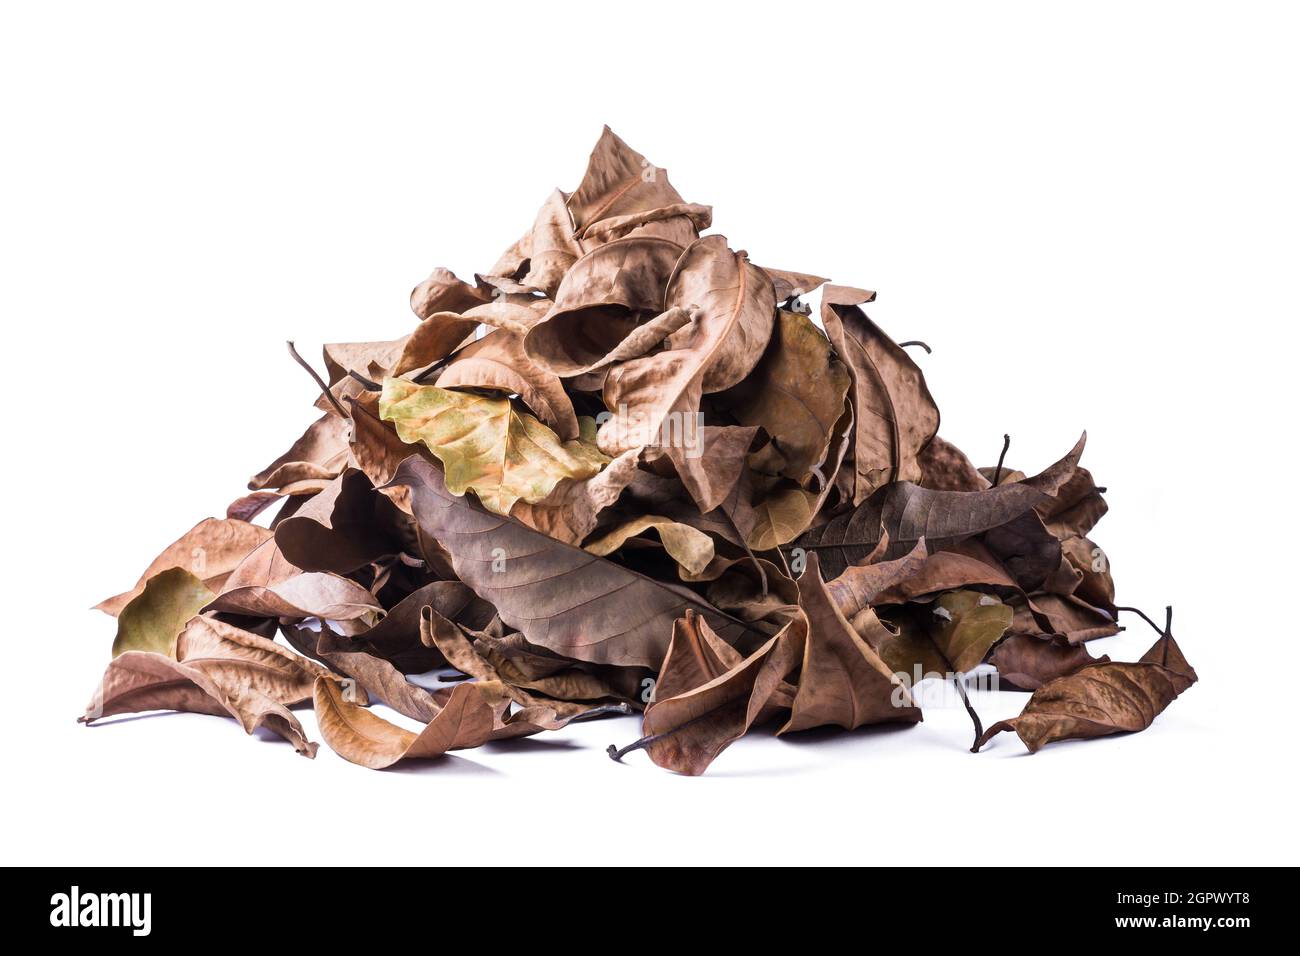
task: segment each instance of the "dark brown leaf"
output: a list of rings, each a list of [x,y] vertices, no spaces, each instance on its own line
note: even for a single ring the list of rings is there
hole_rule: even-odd
[[[275,533],[276,544],[287,561],[305,571],[348,574],[402,549],[395,533],[400,521],[398,509],[388,498],[376,491],[367,475],[357,470],[348,469],[291,516],[278,524]]]
[[[1195,671],[1189,666],[1171,635],[1165,634],[1137,663],[1097,662],[1043,684],[1035,691],[1018,717],[998,722],[989,728],[975,745],[977,750],[999,733],[1014,730],[1032,754],[1046,744],[1064,739],[1097,737],[1122,732],[1136,732],[1146,729],[1169,704],[1198,680]]]
[[[516,521],[491,514],[474,502],[448,493],[437,468],[419,458],[404,463],[394,481],[411,487],[416,518],[424,529],[450,552],[457,575],[481,597],[495,605],[504,622],[521,632],[532,643],[576,659],[597,663],[657,667],[666,651],[672,622],[690,607],[703,615],[724,639],[737,646],[764,640],[766,635],[743,622],[723,614],[686,588],[662,583],[541,534]]]
[[[1057,678],[1067,676],[1090,664],[1110,661],[1107,656],[1093,657],[1082,645],[1073,645],[1062,637],[1040,637],[1014,633],[996,646],[990,661],[998,670],[1002,683],[1013,688],[1032,691]]]
[[[829,575],[836,576],[848,565],[868,554],[885,533],[890,538],[886,557],[896,557],[911,550],[920,539],[926,539],[931,552],[943,549],[975,535],[1004,526],[1051,499],[1074,472],[1084,447],[1085,435],[1066,456],[1035,477],[982,491],[970,492],[929,490],[906,480],[884,486],[862,505],[808,532],[797,543],[804,548],[818,547]]]
[[[886,722],[918,722],[922,717],[907,690],[867,641],[863,639],[838,610],[821,577],[817,556],[809,555],[808,567],[799,580],[800,606],[808,619],[808,635],[789,721],[781,729],[781,733],[831,724],[851,729],[867,724]]]
[[[612,755],[619,756],[631,749],[644,749],[656,765],[687,775],[701,775],[721,752],[751,728],[774,713],[774,703],[782,700],[785,679],[798,665],[808,626],[801,615],[746,658],[721,675],[675,696],[655,700],[646,710],[642,729],[645,736],[630,748]]]
[[[922,474],[918,456],[936,434],[940,415],[925,383],[924,376],[905,351],[879,329],[858,306],[875,299],[875,293],[847,287],[827,286],[822,295],[822,320],[827,333],[840,358],[848,365],[853,382],[850,394],[856,421],[851,455],[856,472],[852,500],[859,505],[880,487],[894,481],[918,481]]]

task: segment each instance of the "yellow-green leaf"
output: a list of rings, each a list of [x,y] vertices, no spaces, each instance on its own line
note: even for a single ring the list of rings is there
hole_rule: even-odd
[[[891,670],[917,680],[927,676],[944,675],[950,670],[966,674],[981,663],[990,650],[1004,635],[1013,617],[1013,610],[994,596],[971,590],[952,590],[941,595],[931,604],[908,605],[901,613],[886,613],[889,626],[873,644]],[[853,623],[857,629],[860,621],[855,617]]]
[[[970,590],[956,590],[940,595],[932,610],[931,633],[936,644],[958,672],[966,673],[981,663],[989,650],[1003,635],[1011,623],[1013,611],[994,596]]]
[[[664,549],[690,574],[701,574],[715,556],[714,540],[707,534],[693,527],[657,515],[646,515],[628,521],[584,547],[586,551],[599,556],[607,556],[624,545],[627,540],[650,529],[657,530]]]
[[[533,505],[545,498],[562,478],[585,479],[597,474],[609,460],[590,439],[593,423],[580,421],[581,437],[562,443],[554,432],[529,413],[517,410],[508,398],[491,397],[416,384],[404,379],[385,379],[379,407],[381,418],[394,423],[399,438],[406,443],[422,443],[443,463],[448,491],[459,496],[472,489],[486,508],[506,515],[519,499]]]
[[[112,651],[114,658],[128,651],[150,651],[174,658],[176,640],[188,621],[217,596],[198,578],[183,568],[171,568],[148,579],[142,592],[125,605],[118,617],[118,628]]]
[[[754,506],[755,522],[753,528],[746,536],[748,545],[755,551],[771,550],[796,539],[810,526],[819,503],[819,496],[802,488],[794,487],[775,490]]]

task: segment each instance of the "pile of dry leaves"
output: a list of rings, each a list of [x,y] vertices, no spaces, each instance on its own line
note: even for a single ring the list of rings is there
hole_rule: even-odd
[[[643,738],[631,745],[665,768],[698,775],[730,743],[761,724],[785,731],[922,719],[910,691],[921,675],[959,676],[990,662],[1006,686],[1032,691],[1021,716],[981,731],[975,711],[977,749],[1001,730],[1014,730],[1032,751],[1053,740],[1141,730],[1196,679],[1165,624],[1155,645],[1137,664],[1090,657],[1083,642],[1119,631],[1111,574],[1088,534],[1107,506],[1080,458],[1085,442],[1033,477],[1004,467],[980,468],[938,434],[939,414],[916,362],[863,312],[873,293],[754,263],[708,229],[711,207],[684,202],[665,174],[605,129],[576,192],[551,194],[528,231],[473,285],[439,268],[411,294],[419,325],[401,340],[326,345],[324,380],[295,353],[320,386],[319,417],[220,519],[207,518],[162,552],[131,590],[99,605],[119,620],[112,660],[83,720],[159,708],[233,716],[248,732],[265,725],[310,757],[316,751],[290,707],[312,700],[323,740],[347,760],[373,768],[565,726],[569,721],[643,709]],[[377,699],[424,727],[411,733],[367,709]],[[801,299],[821,288],[820,324]],[[267,529],[251,520],[269,506],[280,508]],[[406,676],[434,671],[444,678],[415,683]]]

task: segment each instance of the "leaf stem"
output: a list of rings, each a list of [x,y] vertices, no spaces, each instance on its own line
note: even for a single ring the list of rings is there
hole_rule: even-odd
[[[956,687],[963,704],[974,726],[974,737],[970,752],[977,753],[979,741],[983,734],[983,727],[979,716],[972,704],[964,686],[964,679],[965,675],[957,671],[946,653],[939,645],[927,627],[925,632],[932,646],[944,664],[948,673],[953,675],[953,682]]]
[[[350,418],[350,416],[328,386],[311,365],[298,353],[292,340],[287,340],[286,344],[291,357],[309,374],[320,389],[323,395],[328,398],[342,418]]]
[[[1172,604],[1165,607],[1166,615],[1165,625],[1163,629],[1152,620],[1147,614],[1135,607],[1117,606],[1115,610],[1119,611],[1137,614],[1162,636],[1162,653],[1161,662],[1162,666],[1168,666],[1168,657],[1169,643],[1172,638]]]
[[[645,748],[652,744],[675,734],[696,723],[701,721],[715,713],[716,708],[709,710],[662,733],[645,736],[620,749],[612,744],[608,746],[606,752],[609,757],[616,761],[621,761],[622,757],[631,752]]]
[[[1162,651],[1162,666],[1168,666],[1168,657],[1169,643],[1172,637],[1172,605],[1166,606],[1166,620]]]
[[[461,346],[443,358],[438,360],[420,372],[412,378],[412,381],[418,384],[423,383],[432,375],[442,370],[457,358],[466,346]]]
[[[633,712],[631,705],[626,702],[618,702],[594,707],[580,713],[571,718],[571,723],[617,715],[628,715]]]
[[[1155,621],[1139,608],[1126,606],[1116,606],[1116,610],[1120,612],[1134,613],[1140,617],[1153,628],[1156,632],[1162,636],[1168,632],[1169,625],[1167,621],[1171,618],[1172,612],[1172,606],[1167,606],[1166,611],[1167,623],[1165,628],[1161,628]]]
[[[974,726],[974,739],[969,752],[977,753],[979,741],[983,734],[983,728],[982,723],[968,696],[964,684],[964,674],[953,678],[960,697]]]
[[[917,340],[909,340],[898,344],[900,348],[906,348],[912,346],[916,346],[920,347],[928,354],[932,354],[932,350],[930,346],[923,341]]]
[[[1005,459],[1011,440],[1009,434],[1004,434],[1004,442],[997,464],[991,486],[996,488],[999,484]]]

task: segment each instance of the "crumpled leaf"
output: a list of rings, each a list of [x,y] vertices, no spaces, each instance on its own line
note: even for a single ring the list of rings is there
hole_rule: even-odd
[[[286,626],[281,629],[287,640],[303,654],[326,663],[355,682],[366,693],[359,702],[364,703],[371,698],[379,700],[406,717],[422,722],[430,721],[441,709],[442,703],[434,693],[408,679],[388,661],[347,645],[338,646],[329,629],[300,626]]]
[[[502,672],[485,653],[490,647],[430,608],[425,608],[422,619],[421,638],[426,644],[437,647],[452,665],[465,674],[484,682],[492,682],[500,687],[500,693],[522,708],[522,716],[503,717],[501,725],[531,723],[538,729],[559,729],[575,717],[592,710],[596,701],[608,696],[609,688],[596,677],[572,670],[566,674],[516,683],[509,679],[514,675]],[[565,695],[564,700],[548,697],[542,687],[560,691]],[[515,734],[524,732],[521,726]]]
[[[692,574],[700,574],[714,558],[714,542],[708,535],[688,525],[678,523],[662,516],[642,515],[620,525],[606,534],[584,546],[585,551],[603,557],[612,554],[630,539],[652,529],[657,532],[664,548],[684,569]]]
[[[404,339],[400,352],[383,362],[376,362],[371,368],[375,373],[400,376],[425,367],[450,355],[460,347],[470,342],[480,322],[474,315],[474,308],[462,313],[451,311],[437,311],[424,318],[414,332]],[[485,308],[487,304],[475,307]]]
[[[565,275],[548,315],[528,331],[523,346],[530,360],[544,370],[563,377],[577,375],[606,364],[615,349],[629,350],[628,339],[644,339],[653,344],[660,328],[680,322],[680,312],[659,320],[652,335],[637,336],[644,323],[664,312],[664,288],[685,249],[671,240],[648,236],[633,236],[605,244],[582,256]]]
[[[831,724],[851,729],[868,724],[887,722],[915,722],[921,720],[921,712],[913,703],[907,689],[871,646],[849,623],[838,610],[822,579],[816,553],[809,556],[807,569],[798,581],[800,605],[808,620],[808,633],[790,718],[779,732],[783,733]]]
[[[782,303],[792,298],[809,295],[829,281],[825,277],[768,267],[762,267],[772,281],[778,303]]]
[[[472,489],[487,509],[506,515],[518,500],[535,503],[545,498],[562,478],[585,479],[597,474],[608,460],[585,437],[565,442],[530,414],[517,411],[508,398],[492,398],[430,386],[420,386],[402,379],[386,379],[380,403],[381,418],[395,423],[399,437],[409,443],[420,442],[442,462],[446,470],[448,490],[459,496]]]
[[[674,622],[672,638],[655,685],[652,700],[665,700],[703,685],[727,673],[742,662],[742,655],[719,637],[694,611],[688,610],[683,617]]]
[[[556,188],[552,192],[536,215],[533,226],[526,239],[526,250],[522,250],[518,260],[510,264],[509,272],[516,273],[526,265],[530,268],[521,281],[523,285],[543,291],[549,297],[553,298],[560,283],[573,264],[583,255],[584,250],[576,235],[566,203],[568,196]],[[498,263],[497,271],[505,271],[505,263]]]
[[[1096,737],[1122,732],[1136,732],[1146,729],[1167,706],[1197,680],[1197,676],[1168,632],[1135,663],[1097,662],[1043,684],[1032,695],[1019,716],[991,725],[972,749],[980,750],[992,737],[1013,729],[1032,754],[1053,741]]]
[[[668,416],[680,419],[697,414],[702,394],[726,389],[743,379],[758,361],[771,335],[775,313],[775,298],[770,279],[742,255],[727,248],[725,237],[711,236],[696,241],[680,257],[668,282],[663,305],[691,310],[694,320],[665,339],[665,350],[612,366],[603,386],[604,405],[615,414],[599,428],[599,445],[608,454],[615,454],[632,447],[658,445]]]
[[[887,556],[894,557],[911,549],[923,537],[934,552],[969,537],[1004,526],[1050,500],[1075,471],[1086,440],[1086,434],[1065,457],[1032,478],[977,492],[935,491],[904,480],[882,487],[867,502],[813,529],[798,540],[799,547],[818,547],[829,574],[835,577],[846,565],[866,555],[886,533],[891,545]]]
[[[342,688],[334,681],[319,678],[315,685],[314,704],[320,732],[327,745],[346,760],[373,769],[385,769],[405,759],[426,759],[441,756],[449,750],[479,746],[491,738],[495,724],[493,709],[475,685],[468,683],[457,685],[441,708],[418,734],[410,732],[347,700]]]
[[[1047,593],[1036,593],[1029,597],[1022,618],[1032,619],[1034,625],[1039,633],[1064,635],[1073,645],[1118,633],[1119,628],[1114,617],[1108,612],[1072,596],[1064,596]],[[1016,631],[1034,633],[1031,628],[1017,626]]]
[[[410,445],[400,439],[393,424],[380,420],[378,406],[380,396],[378,392],[367,392],[363,395],[346,400],[353,422],[349,445],[350,465],[366,475],[376,490],[388,497],[399,510],[409,515],[410,507],[404,489],[386,487],[400,463],[413,453],[428,454],[422,447]]]
[[[853,486],[853,504],[861,504],[877,489],[892,481],[916,481],[922,477],[918,456],[938,431],[939,413],[919,368],[907,354],[866,317],[859,305],[875,300],[875,293],[847,287],[827,286],[822,292],[822,323],[840,358],[848,365],[853,383],[850,395],[856,417],[852,455],[856,476]]]
[[[284,558],[273,539],[265,542],[249,555],[230,576],[221,592],[204,609],[259,617],[300,618],[314,617],[333,621],[363,621],[369,623],[383,610],[371,593],[360,585],[339,575],[321,572],[303,572]]]
[[[329,343],[324,345],[322,351],[327,373],[327,381],[333,388],[348,377],[349,372],[355,371],[361,374],[369,374],[377,370],[390,370],[396,365],[410,337],[404,336],[394,340],[367,342]]]
[[[956,672],[967,673],[983,662],[990,649],[1005,635],[1013,616],[1013,611],[994,596],[980,592],[959,590],[941,595],[931,607],[929,624],[933,640]]]
[[[585,540],[596,527],[602,512],[615,504],[624,490],[637,478],[642,448],[633,448],[616,457],[596,475],[584,479],[562,478],[544,498],[534,504],[519,500],[512,509],[510,515],[527,526],[565,543],[576,545]]]
[[[719,398],[743,425],[761,425],[774,441],[785,461],[780,473],[801,482],[813,471],[825,463],[836,423],[842,414],[851,379],[845,365],[837,359],[827,338],[804,314],[780,311],[773,335],[761,361],[743,382]]]
[[[603,219],[588,226],[583,232],[581,243],[588,250],[598,243],[615,241],[622,238],[643,236],[667,239],[684,247],[699,237],[699,233],[712,223],[712,207],[689,203],[672,203],[667,205]]]
[[[577,355],[568,355],[568,349],[561,351],[551,343],[550,336],[556,334],[554,330],[544,330],[535,340],[535,347],[550,367],[566,369],[565,376],[571,379],[597,372],[607,373],[610,366],[647,354],[671,335],[691,322],[693,317],[689,310],[678,307],[665,310],[655,317],[630,327],[619,341],[602,356],[594,357],[594,353],[599,347],[598,343],[587,346],[591,351]],[[625,323],[604,334],[609,337],[626,327]]]
[[[519,335],[498,328],[462,349],[436,380],[436,386],[443,389],[462,388],[478,388],[518,395],[537,417],[552,429],[562,442],[579,438],[579,425],[572,404],[558,377],[536,366],[523,351],[523,342]]]
[[[118,627],[112,650],[114,658],[129,651],[146,651],[173,657],[176,640],[188,621],[215,596],[196,576],[181,568],[171,568],[155,575],[146,582],[143,590],[124,607],[118,617]]]
[[[197,524],[155,558],[131,590],[102,601],[95,608],[114,616],[143,591],[148,580],[170,568],[181,568],[196,576],[213,592],[218,591],[234,568],[250,553],[272,535],[270,531],[242,520],[207,518]]]
[[[88,724],[105,717],[154,710],[171,710],[234,717],[250,736],[258,727],[265,726],[292,744],[296,751],[308,757],[315,757],[317,745],[308,740],[299,721],[284,705],[255,689],[241,686],[222,687],[199,668],[179,662],[161,654],[143,651],[128,651],[113,659],[80,722]]]
[[[644,692],[644,681],[651,673],[643,668],[596,666],[574,661],[528,643],[521,633],[514,632],[499,636],[462,625],[462,630],[473,638],[473,650],[493,668],[501,681],[514,688],[536,692],[550,701],[581,702],[584,716],[594,704],[607,701],[640,702]]]
[[[882,612],[887,627],[869,638],[892,672],[906,675],[913,684],[926,677],[968,673],[984,661],[990,651],[1006,634],[1013,618],[1014,610],[992,594],[970,590],[952,590],[939,595],[932,601],[909,604],[897,611]]]
[[[394,532],[399,520],[396,507],[388,498],[377,492],[366,475],[358,470],[347,470],[290,516],[278,524],[274,533],[276,543],[285,559],[303,571],[326,571],[338,574],[347,574],[401,549]]]
[[[593,663],[656,667],[666,651],[671,623],[688,608],[698,611],[722,637],[737,646],[766,638],[766,634],[717,610],[688,589],[655,580],[541,534],[509,518],[492,515],[473,502],[449,493],[437,468],[415,457],[404,463],[394,481],[411,486],[415,515],[425,532],[448,548],[458,576],[485,600],[495,605],[503,621],[533,643],[574,659]]]
[[[1110,661],[1106,655],[1094,657],[1081,645],[1072,644],[1062,636],[1042,637],[1023,634],[1012,634],[996,646],[990,660],[999,673],[1001,683],[1012,688],[1032,691],[1057,678],[1067,676],[1092,663]]]
[[[993,561],[980,559],[960,552],[942,551],[927,555],[921,563],[910,568],[908,573],[876,593],[870,602],[876,604],[901,604],[941,592],[973,587],[1003,589],[1009,592],[1017,591],[1017,586],[1007,573]],[[889,547],[879,549],[883,552]]]
[[[432,670],[446,663],[441,654],[421,641],[421,619],[424,608],[431,608],[451,620],[476,630],[487,627],[497,612],[491,605],[477,597],[470,588],[458,581],[434,581],[405,596],[389,609],[383,620],[370,629],[351,636],[322,634],[321,641],[326,651],[355,650],[382,658],[404,674],[417,674]]]
[[[665,451],[686,491],[702,513],[710,512],[726,502],[741,480],[747,465],[747,453],[758,431],[757,426],[718,426],[706,425],[701,428],[690,427],[679,437],[671,438]]]
[[[415,287],[410,296],[411,308],[422,321],[439,312],[459,313],[489,300],[488,295],[481,290],[469,285],[458,278],[449,270],[440,267],[434,269],[428,277]]]
[[[229,696],[236,697],[240,692],[250,690],[286,706],[310,700],[315,679],[321,677],[334,678],[324,667],[263,637],[208,616],[198,616],[191,619],[177,639],[175,653],[176,659],[190,668],[200,671]]]
[[[742,474],[732,493],[719,509],[727,514],[729,521],[742,535],[747,546],[754,551],[766,551],[794,541],[816,524],[818,516],[827,500],[837,489],[833,482],[824,482],[819,490],[810,490],[788,479],[779,480],[761,489],[759,476]],[[837,423],[832,436],[828,471],[835,472],[841,469],[849,444],[854,412],[846,401],[843,414]]]
[[[846,568],[839,576],[828,582],[827,588],[836,607],[845,618],[851,622],[857,614],[878,602],[881,596],[902,582],[913,580],[922,572],[928,559],[925,539],[918,540],[912,551],[902,557],[891,560],[879,560],[888,545],[888,538],[886,534],[871,555],[861,561]]]
[[[699,685],[670,697],[657,696],[645,713],[642,727],[644,738],[622,752],[611,749],[611,756],[620,757],[630,749],[644,749],[655,765],[687,775],[701,775],[723,750],[788,702],[784,686],[786,676],[797,667],[807,632],[807,621],[798,615],[784,629],[727,671]],[[674,628],[674,640],[688,639],[689,631]],[[692,627],[707,627],[707,622],[697,622]]]
[[[313,482],[324,483],[336,477],[346,465],[348,448],[349,421],[331,410],[312,423],[290,448],[259,473],[250,478],[247,486],[250,491],[275,489],[284,494],[295,493],[295,486]]]
[[[669,183],[666,170],[656,167],[605,126],[601,136],[591,154],[587,169],[579,186],[568,199],[567,206],[575,235],[582,237],[594,224],[607,219],[680,203],[683,199]]]
[[[716,321],[727,333],[715,340],[709,328],[699,334],[694,327],[686,327],[668,337],[669,349],[698,348],[702,339],[712,347],[703,366],[702,390],[707,394],[727,389],[741,382],[758,363],[772,337],[775,320],[775,293],[770,279],[763,270],[749,262],[745,252],[732,252],[723,236],[711,236],[697,240],[682,253],[665,290],[665,308],[680,307],[704,313],[694,325],[704,328]]]

